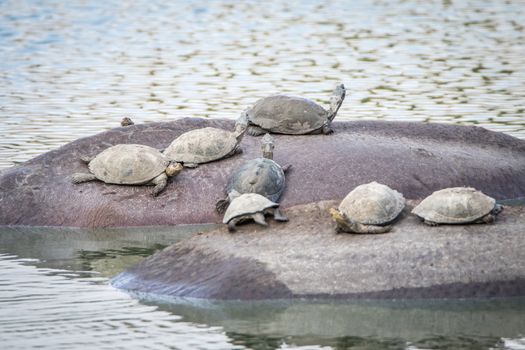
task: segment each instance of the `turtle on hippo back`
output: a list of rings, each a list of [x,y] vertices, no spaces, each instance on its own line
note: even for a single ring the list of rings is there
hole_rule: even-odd
[[[259,194],[255,193],[249,193],[241,194],[235,191],[231,193],[232,200],[226,211],[223,219],[223,223],[228,225],[229,232],[232,232],[236,230],[236,224],[252,220],[259,225],[266,226],[268,225],[265,219],[265,215],[269,214],[272,215],[275,221],[284,222],[288,221],[288,218],[283,215],[278,208],[280,205]]]
[[[395,221],[403,210],[405,206],[405,200],[402,194],[385,185],[374,182],[358,186],[347,195],[340,204],[338,209],[332,208],[328,211],[337,224],[336,232],[365,233],[384,233],[389,232],[392,228],[391,223]]]
[[[97,180],[110,184],[141,185],[155,185],[151,195],[156,196],[166,187],[168,178],[176,175],[182,171],[183,166],[179,163],[169,161],[163,154],[156,149],[148,146],[136,144],[119,144],[108,148],[100,153],[92,159],[86,157],[81,159],[87,163],[90,173],[76,173],[72,175],[72,181],[76,184]]]
[[[183,163],[185,167],[196,167],[200,164],[209,162],[229,157],[241,151],[239,145],[246,131],[248,123],[245,110],[238,119],[235,125],[235,130],[231,132],[218,128],[208,127],[192,130],[184,133],[175,139],[163,152],[165,156],[172,161]]]
[[[310,100],[299,97],[284,95],[274,95],[258,100],[253,107],[247,111],[247,116],[249,121],[248,134],[254,136],[258,136],[268,132],[275,133],[296,135],[307,134],[330,134],[332,130],[330,126],[338,111],[345,97],[346,91],[343,84],[338,84],[333,92],[330,102],[330,108],[327,110]]]
[[[435,192],[426,198],[417,206],[411,212],[421,218],[425,224],[432,226],[443,224],[459,224],[482,223],[493,223],[497,215],[502,211],[503,207],[496,203],[495,199],[488,196],[473,188],[463,187],[457,187],[443,189]]]
[[[273,202],[278,202],[279,199],[285,188],[286,181],[285,176],[286,171],[291,167],[290,165],[282,167],[273,160],[274,139],[267,133],[262,139],[262,149],[263,157],[250,160],[241,165],[232,175],[227,184],[225,191],[227,195],[226,198],[219,200],[216,204],[216,211],[222,214],[237,194],[252,193],[256,193],[261,195]],[[277,208],[278,215],[284,217]]]

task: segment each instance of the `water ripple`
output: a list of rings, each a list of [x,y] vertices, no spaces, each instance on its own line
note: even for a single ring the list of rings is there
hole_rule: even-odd
[[[520,1],[472,0],[429,2],[423,0],[328,2],[313,1],[291,4],[285,1],[266,3],[222,0],[205,4],[177,1],[140,0],[128,3],[112,0],[92,4],[56,1],[5,1],[0,3],[0,53],[2,60],[0,107],[0,168],[21,162],[72,140],[117,126],[123,115],[131,115],[138,123],[170,120],[181,117],[236,118],[243,109],[262,97],[278,92],[302,95],[325,105],[335,81],[343,80],[349,89],[337,119],[378,119],[473,124],[525,138],[525,31],[521,21],[525,16],[525,8]]]
[[[40,348],[53,349],[238,349],[242,347],[232,345],[220,327],[211,327],[183,322],[181,317],[168,312],[157,310],[157,307],[144,305],[107,285],[105,279],[71,279],[51,272],[57,271],[26,266],[26,262],[0,253],[0,302],[2,309],[0,320],[0,341],[4,349]]]

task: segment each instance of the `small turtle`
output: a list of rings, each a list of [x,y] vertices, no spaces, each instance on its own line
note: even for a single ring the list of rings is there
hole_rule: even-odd
[[[304,98],[284,95],[276,95],[263,98],[256,102],[253,108],[249,109],[247,117],[249,121],[248,134],[255,136],[261,135],[266,132],[297,135],[302,134],[317,134],[321,133],[328,134],[332,132],[330,126],[338,111],[345,97],[345,88],[343,84],[338,84],[335,89],[331,98],[329,110],[327,110],[310,100]]]
[[[216,205],[216,210],[220,213],[224,212],[233,198],[231,197],[236,193],[256,193],[262,195],[272,201],[277,203],[285,187],[285,173],[291,166],[281,167],[279,164],[272,160],[273,156],[273,148],[274,146],[273,139],[268,133],[262,140],[263,158],[258,158],[250,160],[241,165],[233,174],[229,180],[225,190],[227,197],[218,201]],[[278,216],[284,216],[277,208]]]
[[[183,163],[185,167],[196,167],[200,164],[228,157],[240,151],[239,145],[243,137],[247,127],[247,120],[244,112],[236,123],[234,132],[230,132],[222,129],[210,127],[192,130],[182,134],[171,143],[163,152],[170,160]]]
[[[358,186],[346,196],[340,204],[338,210],[334,208],[330,208],[330,214],[336,222],[338,232],[369,233],[385,233],[391,230],[392,226],[390,224],[397,218],[404,208],[405,204],[405,200],[402,194],[392,189],[385,185],[374,182]]]
[[[124,117],[121,121],[121,126],[124,127],[134,125],[134,123],[130,117]]]
[[[435,192],[426,198],[417,206],[411,211],[416,215],[422,219],[424,223],[433,226],[441,224],[458,224],[481,223],[491,223],[495,221],[496,215],[502,211],[503,207],[497,203],[494,199],[473,188],[463,187],[456,187],[439,190]]]
[[[273,214],[274,220],[283,222],[288,220],[287,218],[281,215],[277,209],[279,204],[271,201],[264,196],[254,193],[250,193],[240,194],[236,192],[232,195],[234,197],[225,214],[223,219],[223,223],[228,225],[229,232],[235,231],[238,223],[249,220],[252,220],[261,225],[267,226],[265,219],[265,214]]]
[[[92,159],[83,158],[82,160],[88,163],[88,166],[91,173],[77,173],[72,176],[72,181],[76,184],[89,181],[98,180],[111,184],[144,185],[153,185],[155,186],[152,192],[153,197],[157,195],[166,187],[168,177],[177,175],[183,168],[180,163],[171,162],[160,152],[156,149],[148,146],[135,144],[118,144],[105,150]]]

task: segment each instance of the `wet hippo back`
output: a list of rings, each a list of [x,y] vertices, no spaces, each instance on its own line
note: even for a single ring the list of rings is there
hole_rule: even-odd
[[[525,196],[525,141],[478,127],[399,122],[360,121],[332,123],[334,133],[330,135],[275,135],[274,160],[279,164],[293,166],[286,176],[286,188],[281,197],[282,207],[328,199],[341,199],[356,186],[374,181],[384,184],[400,192],[408,199],[422,199],[437,190],[448,187],[466,186],[473,187],[499,200]],[[171,180],[164,192],[156,198],[151,197],[147,188],[139,186],[120,186],[94,182],[76,186],[71,183],[70,176],[76,172],[86,172],[86,165],[78,159],[82,156],[93,156],[112,145],[122,143],[138,143],[162,149],[168,146],[174,138],[189,130],[205,127],[216,127],[231,130],[235,122],[228,120],[209,120],[188,118],[166,123],[154,123],[117,128],[89,137],[83,138],[4,171],[0,174],[0,225],[98,226],[125,226],[158,225],[221,222],[221,218],[215,211],[215,203],[224,196],[224,189],[230,176],[240,165],[248,160],[260,157],[260,138],[245,136],[241,144],[242,153],[223,160],[203,165],[195,169],[187,169]]]

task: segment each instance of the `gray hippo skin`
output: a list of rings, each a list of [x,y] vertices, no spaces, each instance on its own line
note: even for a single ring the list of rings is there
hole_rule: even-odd
[[[492,225],[447,225],[432,227],[423,224],[417,216],[408,214],[418,201],[409,200],[399,220],[388,234],[334,234],[335,225],[328,211],[340,201],[323,201],[287,208],[288,224],[270,222],[267,228],[254,224],[240,225],[236,234],[230,234],[225,227],[202,233],[170,246],[148,258],[114,278],[111,284],[129,291],[167,296],[215,299],[273,299],[306,298],[350,299],[361,298],[448,298],[525,296],[525,207],[507,207],[498,217],[497,223]]]
[[[330,199],[339,199],[358,185],[376,180],[400,192],[408,199],[421,199],[442,188],[464,186],[473,187],[498,200],[525,197],[525,141],[477,127],[404,122],[352,121],[332,123],[335,134],[294,136],[274,135],[278,149],[273,160],[280,164],[290,164],[293,168],[287,176],[287,186],[281,197],[281,207],[285,208],[295,205]],[[0,225],[33,225],[87,227],[161,225],[222,222],[222,217],[215,210],[215,203],[224,196],[223,190],[231,174],[246,161],[260,156],[260,139],[247,136],[242,141],[243,154],[184,171],[169,181],[164,191],[153,199],[146,187],[140,186],[122,186],[93,182],[75,186],[70,179],[72,174],[86,171],[86,165],[79,159],[94,156],[113,145],[121,143],[143,144],[164,150],[177,136],[190,130],[206,127],[212,127],[233,130],[234,120],[210,120],[187,118],[169,122],[134,125],[117,128],[72,142],[17,166],[4,170],[0,175]]]

